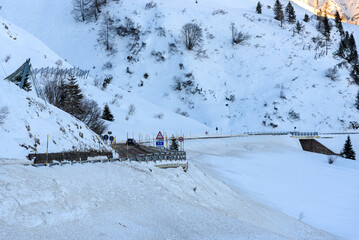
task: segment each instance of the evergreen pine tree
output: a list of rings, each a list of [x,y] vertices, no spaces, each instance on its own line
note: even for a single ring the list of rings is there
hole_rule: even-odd
[[[290,23],[294,23],[296,22],[296,18],[295,11],[290,1],[289,0],[288,4],[285,9],[286,17],[288,22]]]
[[[281,22],[281,28],[283,23],[284,17],[283,9],[282,5],[279,0],[276,0],[274,7],[274,11],[275,19]]]
[[[357,64],[355,65],[353,65],[351,70],[350,75],[355,82],[355,83],[359,85],[359,65]]]
[[[304,26],[298,21],[297,22],[295,28],[295,32],[299,34],[303,31]]]
[[[109,106],[106,104],[103,111],[102,118],[103,119],[108,121],[112,121],[110,122],[114,121],[114,117],[111,112]]]
[[[259,15],[260,14],[262,13],[262,6],[260,2],[260,0],[257,4],[256,11]]]
[[[359,109],[359,90],[356,97],[356,99],[355,106],[358,111]]]
[[[81,105],[83,97],[81,90],[77,82],[75,77],[71,75],[69,79],[68,78],[68,82],[65,86],[66,98],[65,96],[64,107],[65,111],[78,118],[80,118],[81,114],[83,113]]]
[[[341,153],[342,157],[349,159],[355,160],[355,152],[352,147],[351,141],[349,135],[344,145],[343,149]]]
[[[306,13],[303,20],[305,22],[309,22],[309,17]]]
[[[327,15],[325,15],[322,21],[323,21],[323,35],[327,38],[325,39],[330,40],[330,36],[331,28],[329,21],[327,17]]]
[[[336,11],[335,16],[335,23],[337,28],[340,33],[341,36],[343,36],[344,32],[342,24],[342,20],[338,11]]]
[[[351,33],[348,39],[348,47],[350,50],[351,51],[357,50],[356,49],[356,45],[353,33]]]

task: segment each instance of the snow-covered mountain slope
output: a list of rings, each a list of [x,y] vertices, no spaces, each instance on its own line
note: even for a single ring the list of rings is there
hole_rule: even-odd
[[[340,239],[340,238],[312,227],[296,219],[285,215],[277,211],[247,199],[243,194],[239,193],[192,165],[186,174],[182,169],[159,169],[150,164],[130,163],[121,162],[104,164],[80,164],[39,168],[19,166],[1,166],[0,171],[0,239],[166,239],[259,239],[273,240],[286,239]]]
[[[141,98],[170,112],[179,112],[213,128],[218,127],[225,132],[236,131],[291,130],[295,127],[299,130],[345,130],[359,118],[359,112],[353,108],[358,87],[350,84],[348,71],[344,69],[339,70],[340,75],[338,81],[332,81],[325,77],[325,71],[340,62],[331,56],[338,46],[339,35],[333,29],[332,34],[333,42],[328,54],[318,58],[323,49],[316,51],[312,38],[318,36],[315,18],[305,25],[305,31],[300,35],[293,36],[292,25],[286,24],[281,29],[278,22],[273,19],[273,10],[266,7],[274,1],[264,1],[263,14],[259,15],[254,12],[257,1],[240,2],[231,0],[222,1],[214,0],[196,2],[191,0],[177,1],[157,0],[157,7],[145,10],[146,0],[109,2],[108,6],[102,9],[103,13],[108,11],[122,23],[128,17],[141,26],[139,45],[146,44],[137,55],[127,48],[133,41],[126,37],[114,36],[114,42],[118,52],[110,56],[97,41],[101,19],[96,23],[76,23],[71,15],[72,5],[70,0],[53,3],[44,0],[40,0],[33,6],[31,2],[4,1],[2,11],[6,17],[35,35],[71,63],[90,70],[94,77],[102,79],[109,75],[115,77],[107,91],[112,97],[119,87],[136,99]],[[205,39],[201,58],[196,53],[185,50],[181,37],[181,29],[184,24],[193,21],[197,23],[203,28]],[[191,79],[200,91],[193,95],[173,90],[174,78],[185,80]],[[233,21],[239,30],[250,35],[250,40],[243,45],[233,46],[231,40],[230,25]],[[356,26],[345,24],[345,29],[359,37]],[[303,19],[305,11],[295,6],[299,20]],[[153,53],[159,53],[165,57],[157,60]],[[106,63],[111,63],[112,69],[103,69]],[[119,112],[115,119],[123,119],[123,112]],[[119,123],[127,128],[127,121]],[[115,121],[114,128],[119,124]],[[143,78],[147,72],[148,78]],[[103,101],[99,96],[98,101]]]
[[[0,84],[0,108],[7,107],[9,113],[0,127],[2,137],[0,158],[23,158],[33,150],[35,136],[41,141],[37,152],[46,152],[46,134],[50,135],[50,152],[54,152],[66,150],[73,150],[98,149],[97,136],[82,123],[66,113],[50,105],[45,105],[42,99],[37,98],[33,86],[33,91],[29,93],[19,89],[13,84],[3,80],[25,62],[30,57],[33,68],[55,67],[55,61],[62,60],[62,68],[68,68],[73,67],[35,37],[22,29],[0,17],[0,51],[1,55]],[[116,118],[116,122],[107,129],[113,131],[118,140],[125,140],[127,131],[132,137],[135,131],[143,133],[142,139],[147,135],[152,138],[156,131],[166,129],[172,133],[180,133],[181,129],[177,123],[181,121],[183,129],[199,129],[202,133],[207,129],[203,124],[175,113],[164,110],[157,106],[120,88],[113,88],[105,92],[94,86],[92,77],[85,79],[78,79],[79,83],[86,97],[96,100],[102,109],[104,103],[111,103],[111,109]],[[136,111],[129,121],[125,120],[130,104],[136,104]],[[38,76],[38,81],[43,85],[43,80]]]
[[[353,22],[357,22],[359,19],[359,1],[357,0],[292,0],[293,2],[298,3],[301,5],[303,4],[318,10],[320,9],[323,13],[334,15],[337,10],[340,13],[344,20]]]

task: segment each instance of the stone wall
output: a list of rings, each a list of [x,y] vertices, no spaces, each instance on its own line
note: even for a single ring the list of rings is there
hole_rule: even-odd
[[[323,154],[328,155],[338,155],[314,139],[301,139],[299,140],[303,150],[306,151]]]

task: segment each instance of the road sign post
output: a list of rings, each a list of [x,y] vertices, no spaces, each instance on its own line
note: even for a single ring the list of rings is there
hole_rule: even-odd
[[[160,130],[158,134],[157,133],[156,142],[156,148],[164,148],[164,138]]]
[[[184,134],[182,138],[182,136],[178,138],[178,141],[181,143],[182,147],[182,151],[184,151]]]

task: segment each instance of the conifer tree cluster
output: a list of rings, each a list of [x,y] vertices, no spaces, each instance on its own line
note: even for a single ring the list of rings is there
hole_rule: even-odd
[[[356,156],[355,151],[353,150],[350,137],[348,135],[348,137],[344,145],[343,149],[341,153],[341,156],[345,158],[355,160]]]
[[[359,84],[359,64],[357,48],[355,39],[353,34],[350,34],[346,31],[343,35],[340,43],[338,51],[334,54],[345,60],[350,66],[350,75],[356,84]]]
[[[97,134],[101,134],[105,131],[106,127],[105,123],[101,118],[102,112],[95,101],[87,99],[84,97],[75,77],[70,75],[67,81],[62,78],[51,80],[53,81],[48,81],[45,85],[44,91],[49,103],[65,111],[78,119],[83,122],[92,130]]]
[[[276,0],[274,6],[273,11],[274,9],[274,18],[279,21],[281,22],[281,28],[283,24],[284,19],[288,21],[288,23],[292,24],[296,22],[296,16],[295,11],[290,1],[288,3],[285,9],[285,14],[283,11],[283,7],[280,1],[278,0]]]

